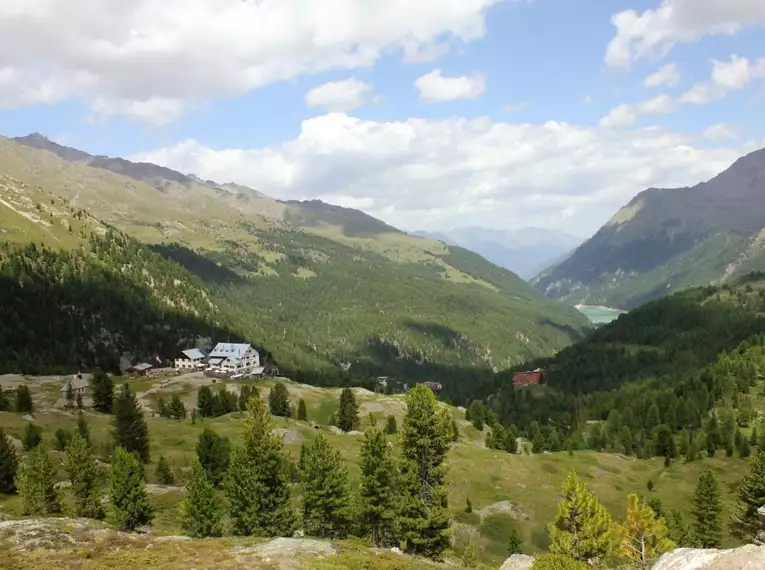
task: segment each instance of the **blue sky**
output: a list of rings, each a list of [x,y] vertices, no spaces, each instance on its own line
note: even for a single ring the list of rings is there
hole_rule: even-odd
[[[467,224],[503,229],[529,225],[563,229],[586,237],[645,186],[691,185],[714,175],[743,153],[765,145],[765,107],[765,5],[759,0],[741,0],[726,6],[715,0],[587,0],[452,0],[386,0],[261,0],[259,11],[240,0],[142,0],[127,4],[106,0],[94,8],[76,0],[61,0],[54,6],[21,0],[0,6],[0,31],[14,48],[0,55],[0,122],[7,137],[36,131],[88,152],[149,160],[218,180],[245,183],[278,198],[317,198],[362,209],[404,229],[445,230]],[[337,82],[316,107],[308,105],[307,93],[330,82]],[[413,48],[434,52],[422,61],[407,61]],[[646,77],[665,70],[663,81],[647,87]],[[354,85],[366,89],[361,95],[348,94]]]

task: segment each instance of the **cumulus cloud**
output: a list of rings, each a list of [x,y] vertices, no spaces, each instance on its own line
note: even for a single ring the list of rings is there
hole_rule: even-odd
[[[310,107],[319,107],[331,111],[348,111],[360,107],[364,104],[366,96],[372,92],[373,86],[369,83],[364,82],[355,78],[349,78],[344,80],[333,82],[328,82],[313,88],[306,94],[305,99],[306,104]]]
[[[506,111],[510,112],[514,112],[522,110],[529,107],[530,103],[527,101],[522,101],[522,102],[515,104],[506,105],[502,108]]]
[[[442,102],[460,99],[474,99],[483,93],[487,87],[484,75],[476,72],[469,76],[446,77],[442,75],[440,69],[435,69],[430,72],[416,79],[415,85],[419,92],[421,99],[430,102]]]
[[[659,95],[659,96],[634,104],[621,104],[614,108],[605,116],[600,121],[600,125],[604,127],[614,127],[634,124],[639,116],[644,115],[654,115],[667,114],[675,112],[677,108],[676,102],[669,95]]]
[[[454,41],[468,42],[484,36],[486,10],[504,0],[418,0],[415,11],[408,0],[332,0],[324,3],[293,0],[101,0],[90,2],[79,0],[5,0],[0,3],[0,35],[4,43],[0,55],[0,105],[7,107],[52,103],[76,98],[94,105],[94,115],[118,114],[157,125],[187,110],[189,101],[197,103],[216,98],[236,96],[273,82],[333,69],[356,69],[374,64],[385,53],[399,51],[406,60],[433,59],[443,54]]]
[[[607,47],[605,58],[606,65],[610,68],[629,69],[634,61],[642,59],[660,59],[666,56],[676,44],[696,41],[708,35],[733,35],[743,28],[765,25],[765,3],[761,0],[662,0],[660,7],[639,13],[634,10],[625,10],[614,15],[611,20],[616,29],[616,34]]]
[[[672,62],[664,65],[655,72],[647,77],[644,82],[646,87],[652,87],[667,86],[672,87],[676,86],[679,82],[680,77],[678,67],[676,63]]]
[[[472,223],[505,228],[534,221],[534,225],[557,227],[582,235],[593,231],[639,191],[649,186],[666,187],[691,185],[709,178],[726,168],[749,147],[708,148],[694,138],[656,128],[620,131],[554,122],[542,124],[518,124],[492,121],[486,118],[429,120],[413,118],[404,121],[382,122],[363,120],[339,112],[303,120],[298,137],[273,147],[246,149],[212,149],[195,140],[139,154],[132,159],[154,162],[214,180],[244,183],[281,199],[318,199],[362,208],[389,223],[407,229],[436,229]]]
[[[722,123],[711,124],[702,134],[705,139],[717,141],[724,140],[733,140],[737,139],[737,135],[733,129],[727,125]]]
[[[730,92],[739,91],[747,87],[752,80],[759,79],[765,79],[765,58],[761,58],[756,62],[734,54],[729,61],[711,60],[713,68],[709,81],[697,83],[681,96],[681,103],[702,104],[725,98]]]

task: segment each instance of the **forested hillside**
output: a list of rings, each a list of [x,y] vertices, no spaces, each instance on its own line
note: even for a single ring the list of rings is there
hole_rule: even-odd
[[[76,248],[80,242],[113,226],[150,247],[166,259],[185,266],[184,279],[209,292],[211,302],[237,316],[239,333],[268,350],[281,368],[309,382],[337,383],[341,374],[358,379],[387,374],[415,380],[439,380],[457,384],[533,358],[551,354],[585,335],[589,324],[574,308],[546,299],[517,276],[459,247],[448,247],[440,242],[409,236],[361,212],[316,202],[279,202],[244,186],[205,181],[153,165],[95,156],[58,145],[38,135],[15,141],[0,139],[3,172],[9,181],[2,191],[6,203],[0,202],[0,220],[13,231],[0,238],[20,244],[36,242],[52,250]],[[62,206],[48,206],[49,199]],[[149,349],[150,337],[141,352]],[[36,325],[44,319],[30,319]]]
[[[729,454],[742,452],[742,431],[754,442],[754,409],[763,402],[762,378],[765,371],[765,288],[762,274],[753,274],[730,285],[694,289],[655,301],[624,315],[552,358],[533,361],[525,366],[545,368],[545,385],[536,388],[512,389],[512,370],[497,374],[478,397],[488,408],[487,422],[502,424],[497,431],[521,432],[535,442],[538,450],[588,447],[596,450],[607,449],[641,456],[686,454],[692,441],[696,451],[723,448]],[[466,394],[452,393],[464,403]]]

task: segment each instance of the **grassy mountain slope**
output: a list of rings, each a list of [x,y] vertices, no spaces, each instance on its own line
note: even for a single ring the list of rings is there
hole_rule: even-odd
[[[723,282],[752,270],[765,268],[765,250],[763,244],[765,225],[765,148],[740,158],[727,170],[711,180],[693,187],[664,190],[652,188],[639,194],[592,237],[561,263],[545,271],[533,280],[536,287],[550,297],[573,303],[599,304],[622,308],[632,308],[648,300],[691,286]]]
[[[27,204],[24,213],[0,205],[0,219],[23,219],[23,226],[14,231],[15,242],[40,241],[54,248],[65,247],[29,216],[43,196],[65,201],[76,210],[83,209],[95,219],[114,226],[153,247],[154,251],[182,264],[204,282],[219,305],[228,307],[243,320],[248,337],[271,351],[279,364],[291,369],[327,368],[356,365],[359,372],[385,373],[387,363],[411,362],[410,372],[429,363],[502,368],[532,357],[553,353],[581,335],[587,321],[573,309],[548,300],[509,271],[498,268],[470,252],[435,241],[408,236],[360,212],[316,202],[277,202],[254,190],[234,184],[218,184],[151,165],[93,156],[60,146],[36,135],[17,142],[0,138],[3,174],[16,180],[14,200]]]
[[[513,455],[485,448],[483,442],[488,427],[481,433],[464,419],[464,412],[448,407],[458,424],[461,437],[447,455],[449,503],[454,513],[456,552],[450,556],[458,557],[469,536],[476,542],[483,562],[497,568],[506,557],[508,523],[517,525],[523,538],[523,551],[534,554],[548,548],[546,524],[555,517],[559,489],[569,470],[575,469],[617,520],[623,518],[628,492],[644,494],[649,479],[656,483],[650,497],[660,499],[666,507],[689,513],[694,480],[706,469],[711,469],[722,479],[725,516],[733,512],[736,485],[747,468],[745,463],[733,458],[718,457],[690,463],[676,462],[665,468],[660,460],[640,460],[618,454],[578,451],[571,455],[565,452],[530,455]],[[152,414],[160,395],[167,401],[172,393],[177,393],[189,408],[194,404],[199,386],[210,381],[191,374],[171,379],[171,384],[161,388],[158,379],[130,381],[145,410],[152,440],[151,451],[153,461],[163,454],[182,481],[195,452],[196,440],[206,427],[237,442],[241,436],[241,413],[235,413],[194,423],[190,419],[175,421]],[[320,432],[338,449],[355,488],[359,479],[358,457],[362,436],[336,433],[328,427],[329,417],[337,411],[340,390],[284,382],[293,402],[301,398],[306,401],[309,421],[318,422],[318,429],[305,422],[282,418],[273,418],[292,459],[297,462],[301,445],[310,441]],[[57,407],[59,383],[49,378],[24,380],[31,387],[37,407],[35,422],[43,428],[43,440],[51,441],[56,428],[74,429],[77,416]],[[178,503],[181,496],[181,487],[160,487],[152,492],[151,498],[156,510],[154,529],[157,534],[180,534]],[[365,426],[368,413],[374,415],[381,426],[389,414],[395,416],[400,430],[406,410],[403,395],[389,396],[354,389]],[[108,463],[111,438],[109,431],[111,417],[86,411],[86,418],[90,424],[94,450],[100,460]],[[19,413],[0,414],[0,426],[15,438],[21,438],[26,424]],[[1,497],[1,510],[13,516],[19,507],[18,497]],[[273,385],[272,380],[255,383],[264,399]],[[204,542],[221,544],[220,548],[230,551],[232,538]],[[377,557],[355,542],[364,559]],[[153,464],[146,472],[150,483],[156,483]],[[473,513],[464,513],[464,507],[469,497],[473,505]],[[0,380],[9,387],[16,377],[5,377]],[[428,567],[423,562],[412,561],[412,568]],[[406,557],[390,568],[402,568]],[[397,436],[389,436],[391,443],[398,446]],[[299,501],[299,486],[295,486],[294,498]],[[367,567],[358,562],[348,568]],[[352,547],[355,543],[342,543],[344,548]],[[207,566],[197,560],[196,567]],[[369,568],[378,568],[371,561]]]

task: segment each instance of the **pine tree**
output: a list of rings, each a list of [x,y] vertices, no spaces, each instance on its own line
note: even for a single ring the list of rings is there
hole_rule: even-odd
[[[71,439],[73,434],[64,428],[58,427],[54,433],[53,447],[57,451],[63,452]]]
[[[757,453],[750,459],[749,470],[740,483],[738,493],[738,509],[732,520],[731,525],[732,530],[737,537],[748,540],[752,539],[761,531],[765,530],[765,526],[760,520],[757,512],[760,507],[765,506],[765,449],[758,449]]]
[[[198,390],[197,397],[197,409],[202,417],[212,417],[214,413],[215,399],[209,386],[203,386]]]
[[[18,470],[15,483],[22,500],[23,514],[35,516],[61,512],[60,504],[54,487],[55,479],[55,469],[44,444],[39,444],[25,459]]]
[[[306,447],[302,465],[302,502],[304,531],[308,534],[329,539],[344,538],[347,534],[350,522],[348,477],[347,470],[342,463],[339,451],[331,447],[323,434],[319,433]]]
[[[291,403],[289,397],[289,393],[285,385],[281,382],[277,382],[269,393],[269,410],[272,415],[282,417],[291,417]]]
[[[18,471],[19,463],[18,453],[9,436],[6,435],[4,430],[0,427],[0,493],[5,494],[10,494],[16,491],[15,479]]]
[[[90,446],[90,433],[88,424],[81,410],[78,414],[76,432],[84,439],[86,443]]]
[[[23,447],[27,452],[37,447],[42,441],[42,429],[37,425],[31,422],[26,425],[22,441]]]
[[[172,395],[171,400],[166,409],[166,414],[170,419],[181,420],[185,419],[187,414],[186,408],[181,399],[177,393]]]
[[[111,514],[114,522],[120,530],[130,531],[149,523],[153,516],[153,510],[147,493],[143,466],[135,455],[118,445],[115,450],[112,460],[112,468],[109,479],[109,494]]]
[[[508,546],[507,555],[510,556],[518,554],[522,554],[523,547],[522,540],[519,530],[515,525],[510,529],[510,533],[508,537]]]
[[[230,456],[230,444],[228,438],[221,436],[206,427],[199,437],[196,447],[196,451],[198,460],[212,484],[217,487],[222,484],[225,474],[229,466]]]
[[[395,486],[396,482],[395,464],[391,449],[382,430],[372,427],[366,430],[362,443],[360,453],[361,481],[360,486],[360,516],[362,521],[371,531],[373,543],[377,546],[385,546],[391,543],[392,529],[393,520],[395,516],[396,496]]]
[[[302,397],[299,401],[297,415],[297,420],[302,421],[307,421],[307,410],[305,401]]]
[[[233,534],[243,536],[290,536],[296,527],[296,518],[290,502],[290,476],[287,457],[283,449],[283,438],[273,432],[273,423],[267,409],[259,399],[251,398],[245,419],[242,443],[233,452],[224,485],[229,503]]]
[[[437,402],[432,391],[423,385],[416,385],[407,395],[407,411],[404,421],[402,437],[402,454],[400,488],[400,499],[397,516],[397,531],[407,551],[440,560],[449,545],[451,514],[449,510],[445,482],[445,468],[443,463],[451,443],[448,428],[450,417],[446,410],[439,412]]]
[[[12,409],[11,403],[8,398],[8,393],[3,390],[2,386],[0,386],[0,411],[11,411]]]
[[[751,449],[748,438],[743,438],[740,443],[738,447],[738,451],[740,459],[748,459],[751,455]]]
[[[397,431],[397,424],[395,416],[389,415],[386,420],[385,433],[388,434],[395,434]]]
[[[93,402],[93,406],[96,411],[109,414],[112,412],[114,396],[113,392],[114,390],[112,379],[104,372],[98,368],[94,373],[90,381],[91,391],[91,395]]]
[[[352,431],[359,426],[358,407],[352,389],[347,387],[342,390],[340,397],[339,409],[337,416],[337,427],[346,432]]]
[[[674,543],[668,538],[669,532],[663,520],[659,518],[651,507],[640,501],[636,494],[629,494],[627,512],[625,522],[617,527],[616,532],[619,544],[619,549],[622,555],[644,567],[657,558],[663,553],[675,547]]]
[[[468,568],[476,568],[478,564],[478,555],[476,547],[472,539],[468,539],[467,544],[463,553],[462,562],[462,566]]]
[[[155,468],[155,477],[158,483],[164,485],[175,485],[175,476],[163,454],[160,457]]]
[[[139,403],[127,384],[123,384],[120,392],[114,402],[114,429],[113,434],[115,445],[123,448],[132,453],[136,453],[143,463],[148,463],[150,459],[149,452],[149,438],[148,427]]]
[[[610,515],[594,495],[585,486],[573,470],[568,476],[562,488],[563,499],[558,503],[558,512],[555,522],[548,525],[551,540],[550,553],[563,554],[584,562],[601,559],[609,551],[612,522]]]
[[[33,403],[31,393],[27,385],[21,385],[16,388],[15,411],[19,413],[31,413],[33,410]]]
[[[719,482],[712,471],[706,470],[699,478],[693,497],[691,510],[694,520],[694,540],[700,548],[720,548],[722,536],[722,526],[720,518],[722,511]]]
[[[104,518],[104,512],[101,505],[100,480],[101,473],[90,448],[88,441],[83,438],[79,432],[75,432],[71,440],[66,447],[66,454],[63,461],[63,466],[68,475],[71,484],[69,488],[72,498],[71,516],[99,519]]]
[[[65,396],[65,407],[69,408],[73,408],[75,404],[75,396],[73,387],[70,381],[67,385],[67,388]]]
[[[682,513],[678,510],[670,510],[667,514],[665,519],[669,534],[669,538],[680,548],[685,547],[689,547],[693,545],[693,540],[691,528]]]
[[[208,478],[205,470],[196,458],[192,464],[190,479],[186,484],[184,497],[180,505],[181,527],[188,536],[198,538],[222,536],[221,527],[222,512],[219,506],[219,501],[215,496],[213,484]]]

